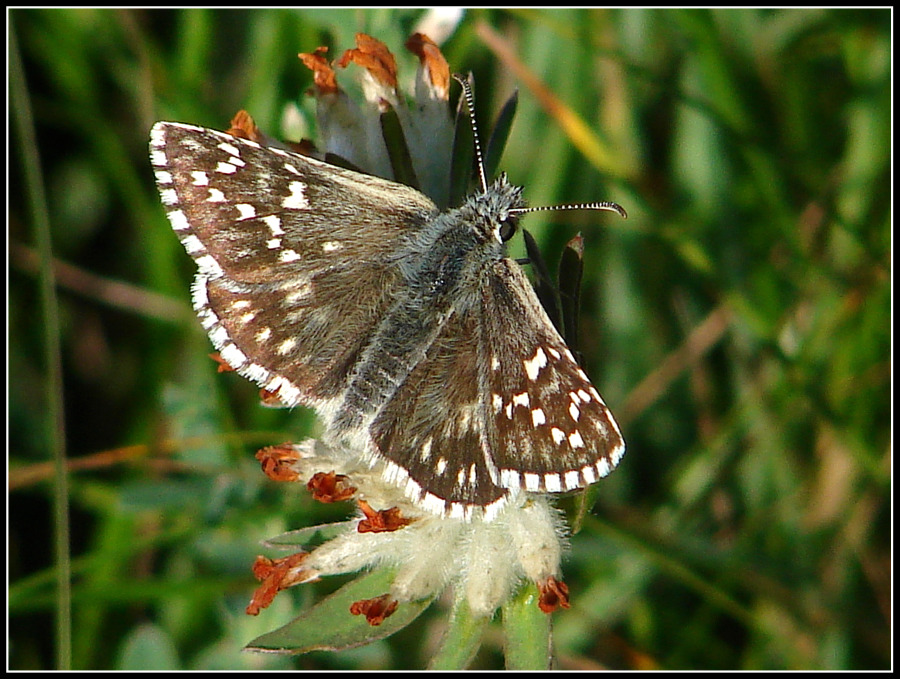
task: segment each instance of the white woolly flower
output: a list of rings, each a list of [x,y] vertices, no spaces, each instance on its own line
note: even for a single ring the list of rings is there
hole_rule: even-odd
[[[464,598],[473,616],[490,616],[525,580],[536,583],[541,593],[539,605],[547,613],[560,606],[568,607],[567,590],[559,579],[561,555],[565,546],[564,525],[560,514],[543,496],[523,494],[508,503],[492,521],[455,519],[424,512],[409,501],[398,487],[385,481],[379,464],[369,468],[311,438],[299,444],[287,444],[263,449],[257,454],[268,476],[281,480],[305,481],[317,500],[328,502],[356,498],[359,508],[358,517],[342,526],[338,535],[312,550],[274,561],[261,556],[254,571],[263,582],[247,610],[254,614],[269,604],[279,590],[328,576],[388,566],[397,571],[389,591],[379,598],[360,602],[355,612],[365,614],[371,624],[380,624],[399,604],[432,598],[451,585],[455,597]]]

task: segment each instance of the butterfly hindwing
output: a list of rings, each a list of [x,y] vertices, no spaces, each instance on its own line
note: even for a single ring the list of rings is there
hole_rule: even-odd
[[[452,313],[427,349],[427,360],[420,361],[374,419],[369,430],[376,451],[404,476],[408,494],[415,500],[440,512],[463,517],[475,507],[484,508],[489,514],[501,505],[508,492],[496,484],[496,470],[491,469],[485,435],[486,413],[480,387],[481,360],[478,327],[481,320],[477,314]]]

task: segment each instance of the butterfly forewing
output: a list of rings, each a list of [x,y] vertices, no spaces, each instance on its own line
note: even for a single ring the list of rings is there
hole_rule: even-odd
[[[225,361],[291,406],[297,403],[320,407],[338,394],[349,369],[390,300],[400,279],[391,255],[401,249],[406,238],[437,212],[433,203],[422,194],[407,187],[207,129],[175,123],[157,123],[151,133],[151,154],[162,199],[176,233],[200,269],[194,284],[194,307]]]
[[[486,429],[494,463],[498,469],[500,486],[536,492],[562,492],[584,487],[604,476],[617,464],[624,453],[624,441],[610,411],[575,360],[542,308],[528,280],[515,262],[505,258],[495,265],[483,288],[482,350],[487,358],[488,368],[484,393],[490,404],[489,424]]]

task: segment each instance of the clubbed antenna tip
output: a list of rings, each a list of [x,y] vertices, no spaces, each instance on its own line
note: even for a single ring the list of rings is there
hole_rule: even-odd
[[[540,207],[535,207],[517,208],[509,211],[518,214],[522,214],[531,212],[542,211],[579,210],[594,210],[613,211],[619,214],[623,218],[627,218],[627,213],[624,208],[615,202],[607,201],[601,202],[568,204]]]

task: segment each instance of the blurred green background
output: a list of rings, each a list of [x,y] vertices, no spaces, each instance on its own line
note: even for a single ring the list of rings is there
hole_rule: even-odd
[[[513,89],[520,87],[518,113],[502,165],[532,205],[614,199],[630,212],[627,222],[607,213],[535,213],[525,221],[552,263],[575,232],[584,233],[586,266],[581,343],[587,370],[622,424],[629,451],[617,471],[594,488],[597,499],[563,566],[573,608],[553,615],[558,667],[569,669],[879,669],[891,665],[890,265],[890,10],[468,10],[440,44],[453,70],[475,72],[478,119],[486,130]],[[446,608],[433,605],[413,628],[365,648],[291,658],[240,653],[247,641],[286,622],[340,583],[337,579],[288,591],[256,619],[242,613],[255,585],[249,570],[262,538],[344,516],[348,507],[316,505],[298,488],[265,480],[252,454],[257,447],[309,435],[315,425],[309,414],[259,408],[256,388],[233,374],[216,375],[209,343],[188,306],[193,265],[170,229],[154,187],[147,149],[149,127],[159,119],[223,128],[242,107],[273,137],[314,136],[310,74],[295,55],[327,44],[336,59],[361,30],[387,43],[408,79],[417,63],[401,45],[428,15],[421,10],[50,10],[10,10],[9,335],[8,666],[17,669],[155,669],[418,668],[426,665],[446,620]],[[65,450],[72,463],[67,486],[55,486],[52,464],[54,411],[46,318],[59,327]],[[49,216],[56,305],[44,316],[39,270],[48,263],[36,247],[42,210]],[[502,638],[494,627],[472,667],[502,668]],[[69,543],[71,618],[58,588],[59,536]],[[56,487],[68,498],[69,524],[62,523]],[[37,160],[44,197],[32,192]]]

